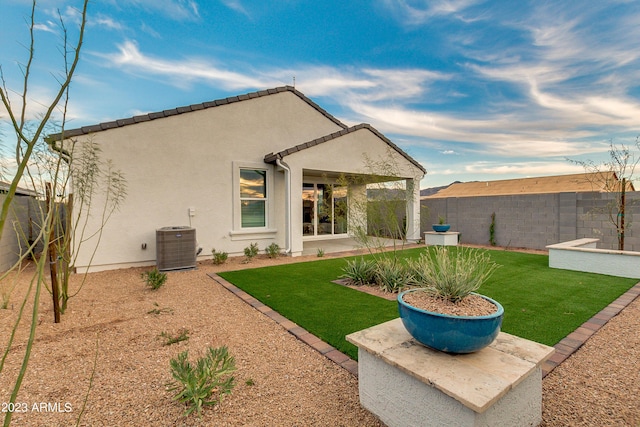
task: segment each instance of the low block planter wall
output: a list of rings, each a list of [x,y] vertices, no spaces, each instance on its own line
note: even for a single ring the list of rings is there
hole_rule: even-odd
[[[549,267],[554,268],[595,273],[628,278],[640,278],[640,252],[602,249],[595,248],[599,239],[591,238],[583,238],[547,246],[549,253]]]
[[[438,232],[432,231],[424,233],[425,239],[425,244],[428,246],[432,245],[451,246],[457,246],[460,232],[449,232],[451,231],[443,232]]]
[[[501,332],[496,340],[488,347],[475,353],[459,355],[448,354],[425,347],[414,340],[404,327],[400,318],[348,335],[347,340],[358,347],[358,377],[360,401],[365,408],[377,416],[389,427],[430,426],[506,427],[535,426],[542,421],[542,379],[541,364],[553,354],[553,348]]]

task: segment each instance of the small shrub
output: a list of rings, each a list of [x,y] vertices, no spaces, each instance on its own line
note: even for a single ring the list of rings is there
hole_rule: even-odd
[[[325,254],[325,250],[322,248],[317,248],[317,257],[323,257]]]
[[[491,215],[491,221],[489,229],[489,233],[490,237],[489,236],[490,245],[492,246],[496,246],[495,233],[495,213],[494,211]]]
[[[228,258],[228,253],[226,252],[217,252],[215,248],[213,248],[212,251],[213,259],[213,263],[216,265],[220,265],[225,263]]]
[[[167,391],[175,391],[174,399],[188,406],[183,415],[187,416],[195,411],[200,417],[203,406],[212,406],[222,401],[224,395],[230,394],[235,384],[234,377],[230,375],[236,370],[234,358],[228,354],[227,346],[216,348],[209,347],[206,355],[197,360],[196,364],[191,364],[188,359],[188,351],[181,352],[176,359],[171,359],[170,363],[171,371],[174,381],[167,384]]]
[[[461,248],[451,252],[443,246],[438,246],[431,251],[421,254],[419,259],[409,263],[416,286],[422,287],[440,297],[455,302],[459,301],[478,289],[491,275],[500,266],[491,260],[489,255],[484,251],[475,249]]]
[[[154,306],[157,307],[153,309],[148,311],[147,314],[152,314],[157,315],[165,313],[171,314],[173,313],[173,309],[169,308],[160,308],[158,304],[154,302]]]
[[[275,243],[271,243],[265,250],[266,253],[269,258],[273,259],[277,258],[280,254],[280,249],[279,245]]]
[[[366,285],[375,283],[375,277],[376,265],[374,261],[370,261],[363,258],[358,258],[360,259],[348,260],[346,266],[341,269],[345,273],[339,277],[348,278],[354,285]]]
[[[251,243],[249,246],[244,248],[245,260],[245,262],[250,262],[254,257],[258,255],[259,251],[258,244],[256,243]]]
[[[167,279],[167,274],[163,272],[158,271],[156,267],[152,270],[144,272],[141,276],[146,283],[152,290],[156,290],[163,286]]]
[[[256,385],[255,384],[255,383],[253,379],[250,378],[245,381],[245,385],[250,386]]]
[[[395,293],[400,291],[407,287],[411,286],[413,282],[413,278],[406,264],[402,263],[398,260],[394,259],[382,258],[377,262],[375,270],[375,278],[376,282],[383,291],[388,292]]]
[[[168,346],[180,342],[185,341],[189,339],[189,331],[186,329],[182,329],[178,331],[177,335],[171,335],[166,332],[162,332],[160,335],[161,338],[164,338],[163,346]]]

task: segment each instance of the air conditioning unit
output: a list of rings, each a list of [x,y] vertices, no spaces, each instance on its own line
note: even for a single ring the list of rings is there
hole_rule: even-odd
[[[186,226],[164,227],[156,230],[156,263],[158,270],[162,271],[195,268],[196,266],[196,229]]]

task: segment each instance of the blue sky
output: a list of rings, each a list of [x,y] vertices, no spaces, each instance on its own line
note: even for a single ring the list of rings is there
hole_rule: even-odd
[[[370,123],[424,165],[429,172],[421,184],[423,188],[448,184],[453,181],[491,180],[582,172],[565,159],[606,161],[609,142],[633,144],[640,130],[640,1],[557,1],[391,0],[304,0],[92,0],[82,60],[72,87],[68,129],[293,83],[322,107],[347,124]],[[55,75],[61,70],[60,32],[55,11],[59,9],[72,36],[77,18],[78,1],[40,0],[36,17],[36,60],[29,98],[33,103],[48,102],[56,86]],[[21,88],[19,61],[26,62],[27,24],[31,0],[3,0],[0,22],[0,62],[8,88]],[[7,116],[0,110],[0,121]]]

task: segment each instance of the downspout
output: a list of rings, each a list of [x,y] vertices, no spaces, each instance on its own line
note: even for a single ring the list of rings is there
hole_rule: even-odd
[[[279,158],[276,159],[276,164],[280,167],[285,171],[285,209],[286,211],[285,216],[286,244],[285,253],[290,255],[292,244],[291,221],[291,170],[289,166]]]

